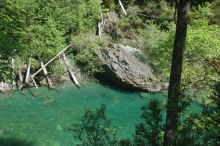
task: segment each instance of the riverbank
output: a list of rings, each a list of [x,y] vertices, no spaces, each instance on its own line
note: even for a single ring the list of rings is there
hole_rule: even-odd
[[[100,80],[107,80],[112,84],[120,86],[126,88],[148,92],[159,92],[167,89],[168,85],[167,83],[162,83],[160,77],[155,75],[155,73],[150,64],[146,62],[145,63],[140,61],[135,54],[139,54],[143,55],[140,49],[131,47],[129,46],[110,43],[109,45],[101,49],[97,49],[95,56],[100,65],[101,71],[94,72],[92,73],[88,71],[83,70],[83,64],[76,64],[77,61],[73,59],[67,59],[65,56],[65,62],[58,60],[62,62],[54,62],[53,66],[43,68],[43,64],[41,61],[41,66],[32,67],[32,73],[31,70],[31,63],[27,64],[23,66],[23,72],[14,71],[14,77],[10,80],[14,80],[12,84],[4,83],[0,84],[0,92],[6,92],[15,89],[20,89],[24,87],[33,86],[37,87],[42,85],[50,87],[54,86],[51,84],[58,84],[67,81],[72,80],[78,87],[84,80],[88,80],[90,77],[95,78],[95,76]],[[68,58],[74,57],[74,54],[70,54]],[[48,73],[47,68],[49,68],[51,73]],[[55,57],[59,56],[59,53],[55,56]],[[86,65],[91,64],[87,62]],[[31,74],[31,78],[29,77]]]

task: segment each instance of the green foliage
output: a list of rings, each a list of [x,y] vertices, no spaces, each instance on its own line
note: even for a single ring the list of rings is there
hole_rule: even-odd
[[[75,33],[80,34],[78,33],[85,32],[89,32],[87,31],[95,32],[96,30],[96,28],[97,22],[100,16],[101,10],[101,0],[75,0],[75,2],[72,9],[73,21],[75,27],[74,29]]]
[[[17,48],[21,45],[18,42],[18,41],[21,36],[20,34],[19,36],[19,31],[21,30],[19,26],[23,24],[18,18],[19,18],[19,14],[15,11],[19,11],[20,9],[21,8],[16,5],[18,2],[11,1],[7,0],[2,0],[0,3],[0,49],[0,81],[7,81],[11,79],[12,78],[11,67],[11,57],[17,52]]]
[[[97,109],[96,112],[90,110],[86,112],[82,118],[80,123],[74,125],[74,128],[71,130],[75,136],[81,143],[83,145],[91,146],[96,145],[101,145],[124,146],[162,146],[163,142],[164,129],[163,112],[161,101],[156,100],[152,100],[149,104],[144,106],[141,108],[142,112],[141,119],[142,117],[142,122],[136,125],[135,133],[133,139],[129,140],[130,139],[120,140],[120,141],[116,138],[116,134],[111,125],[110,122],[106,116],[106,108],[102,104],[101,108]],[[187,100],[181,101],[182,104],[185,104],[183,113],[181,111],[180,120],[178,125],[177,138],[177,145],[180,146],[216,146],[220,144],[219,137],[220,127],[219,123],[220,109],[220,99],[219,97],[220,85],[218,82],[214,87],[214,91],[212,95],[212,104],[207,105],[203,106],[203,111],[196,113],[190,113],[186,112],[187,108],[185,107],[190,105]],[[109,142],[109,138],[111,139]]]
[[[99,40],[97,36],[89,34],[81,34],[81,35],[73,37],[74,47],[75,51],[77,52],[74,58],[77,65],[81,67],[83,71],[93,74],[94,73],[103,72],[102,63],[97,55],[100,47],[102,47],[106,46],[106,44],[103,40]]]
[[[107,119],[106,114],[106,107],[107,106],[103,105],[98,109],[95,110],[97,111],[89,111],[91,110],[86,111],[81,120],[80,123],[74,124],[74,126],[71,130],[73,133],[76,139],[77,139],[81,142],[80,146],[116,146],[117,142],[115,135],[115,130],[111,125],[111,123],[109,119]]]
[[[15,50],[14,51],[15,44],[13,42],[12,38],[10,36],[3,32],[0,32],[0,49],[1,47],[0,52],[1,56],[0,54],[0,60],[6,60],[11,56],[14,54]]]
[[[201,20],[196,20],[190,28],[188,32],[187,44],[187,48],[188,50],[186,54],[186,57],[189,58],[192,56],[197,57],[195,58],[200,57],[215,58],[219,57],[220,53],[220,48],[219,50],[220,44],[219,38],[220,36],[220,28],[217,26],[213,25],[209,26],[207,21]]]
[[[64,46],[66,40],[71,34],[75,33],[79,33],[82,31],[86,31],[89,29],[93,29],[93,33],[95,30],[97,21],[99,17],[101,10],[101,0],[95,0],[81,1],[73,0],[60,1],[54,0],[44,0],[35,2],[34,0],[13,0],[11,1],[7,0],[3,0],[0,5],[1,7],[1,13],[0,17],[1,19],[0,28],[6,36],[15,43],[21,44],[22,46],[17,46],[21,52],[28,52],[29,55],[32,56],[36,54],[36,52],[40,51],[39,56],[43,57],[47,56],[53,52],[54,54],[60,46]],[[45,52],[45,54],[41,53]]]
[[[103,6],[111,11],[114,10],[116,6],[114,0],[102,0],[102,5],[105,5]]]
[[[11,61],[0,60],[0,65],[1,63],[0,68],[0,83],[1,81],[6,82],[10,82],[13,76],[12,74],[12,70],[10,64],[9,66],[10,62]]]
[[[188,32],[187,45],[187,50],[185,54],[185,58],[186,62],[183,67],[183,84],[184,86],[188,86],[188,88],[195,87],[197,88],[196,95],[193,96],[196,97],[202,98],[208,102],[207,96],[209,98],[212,91],[211,91],[210,87],[213,86],[212,83],[214,81],[219,80],[219,76],[213,68],[203,60],[207,58],[209,59],[213,58],[217,58],[220,54],[219,46],[220,48],[219,33],[220,29],[216,26],[210,26],[206,23],[200,20],[195,22],[195,25],[191,26]]]
[[[43,0],[39,1],[31,0],[2,0],[0,3],[0,48],[0,61],[6,65],[1,65],[1,77],[6,76],[6,72],[9,72],[8,68],[10,68],[10,58],[17,54],[24,62],[28,62],[29,58],[32,58],[32,60],[41,61],[46,61],[58,52],[65,46],[69,43],[73,34],[79,34],[85,32],[90,32],[95,33],[97,25],[97,22],[99,19],[101,11],[101,0],[66,0],[62,1],[56,0]]]
[[[54,21],[50,20],[48,20],[48,21],[46,24],[42,25],[31,25],[31,26],[27,28],[26,36],[28,36],[25,41],[29,43],[24,46],[28,49],[25,49],[20,51],[21,56],[23,56],[26,58],[30,57],[35,58],[38,60],[46,60],[50,58],[59,52],[64,46],[64,42],[63,33],[60,31],[56,29],[56,25]]]
[[[203,107],[204,109],[202,113],[192,114],[185,116],[185,119],[179,124],[178,131],[178,136],[177,145],[182,146],[188,145],[193,146],[210,146],[219,145],[220,143],[219,139],[220,125],[219,126],[220,119],[219,121],[220,112],[219,87],[220,87],[218,82],[214,87],[214,91],[212,95],[212,99],[213,99],[212,103]]]
[[[137,125],[136,127],[134,139],[135,146],[160,146],[162,145],[163,137],[163,129],[162,112],[162,108],[159,100],[152,100],[147,107],[146,105],[141,108],[142,112],[141,119],[142,117],[143,122]]]
[[[3,32],[0,32],[0,65],[1,63],[0,68],[0,81],[6,81],[10,80],[12,76],[10,62],[11,64],[10,60],[10,57],[14,54],[15,50],[14,49],[15,45],[12,40],[12,38]]]
[[[159,25],[162,26],[167,22],[169,22],[173,20],[174,14],[174,7],[172,7],[164,0],[159,0],[155,1],[151,0],[145,0],[143,1],[138,3],[142,9],[141,15],[146,21],[151,20],[155,22]]]
[[[1,77],[5,76],[6,72],[10,72],[10,61],[11,57],[18,56],[26,63],[31,58],[36,61],[46,61],[72,41],[72,36],[74,36],[76,46],[79,44],[79,51],[75,57],[77,64],[82,65],[83,71],[88,71],[92,73],[102,71],[100,62],[96,56],[96,52],[94,48],[100,48],[103,44],[92,37],[81,34],[95,34],[97,30],[97,22],[100,20],[101,12],[105,18],[106,13],[116,10],[119,6],[118,1],[110,0],[65,0],[61,1],[57,0],[43,0],[39,1],[31,0],[0,0],[0,59],[3,65],[1,67]],[[163,79],[167,81],[169,73],[169,62],[170,62],[174,33],[173,21],[174,7],[169,4],[175,2],[162,0],[155,1],[151,0],[122,0],[128,15],[121,18],[119,22],[115,23],[111,27],[110,35],[113,41],[117,41],[134,44],[133,46],[141,46],[142,39],[139,36],[141,35],[144,41],[146,53],[150,61],[154,64],[155,68],[158,73],[163,73]],[[212,10],[218,11],[219,0],[217,0],[211,5],[204,3],[206,0],[201,1],[193,0],[192,4],[198,6],[192,8],[190,15],[190,26],[188,34],[187,45],[186,60],[190,60],[194,57],[210,57],[208,58],[218,57],[219,53],[219,27],[213,25],[209,25],[209,20],[213,17]],[[213,70],[207,67],[202,63],[184,64],[185,79],[188,83],[194,80],[199,72],[204,76],[210,73],[209,80],[215,80],[218,78],[212,74]],[[89,46],[80,46],[81,43],[85,43]],[[203,3],[203,6],[196,5]],[[191,74],[192,78],[188,75]]]
[[[200,6],[191,8],[191,10],[189,14],[190,19],[193,20],[197,19],[201,19],[208,20],[206,19],[210,20],[213,16],[214,15],[211,9],[212,4],[207,3],[205,6]]]
[[[219,37],[220,31],[219,27],[215,25],[209,25],[207,20],[201,19],[193,19],[188,29],[186,44],[185,60],[183,72],[183,84],[190,84],[197,80],[201,80],[204,78],[212,80],[216,80],[219,78],[211,66],[208,65],[202,61],[205,58],[218,58],[220,55],[220,48],[219,50],[220,44]],[[174,31],[174,27],[170,27],[168,32],[161,31],[158,27],[150,27],[151,33],[144,33],[146,50],[148,56],[152,58],[153,63],[158,71],[164,73],[164,79],[168,79],[172,51],[173,45]]]
[[[30,57],[36,57],[40,58],[49,57],[55,53],[57,49],[64,45],[65,38],[63,38],[63,33],[57,30],[57,25],[53,18],[49,17],[49,13],[53,13],[51,5],[47,5],[47,3],[43,1],[36,2],[35,4],[33,0],[27,1],[20,1],[22,0],[14,1],[10,1],[5,0],[5,2],[2,6],[1,13],[0,17],[5,21],[5,24],[1,24],[0,28],[2,29],[4,33],[10,37],[14,44],[20,44],[15,46],[17,51],[24,59],[24,60]],[[40,10],[40,5],[44,5],[41,3],[45,3],[44,7]],[[9,47],[4,45],[4,47]]]
[[[138,14],[142,11],[141,10],[138,6],[129,6],[127,10],[128,16],[123,18],[124,19],[120,20],[119,24],[119,28],[120,26],[124,32],[125,31],[129,29],[133,29],[137,28],[136,29],[141,27],[142,25],[143,27],[143,22],[141,18],[140,18]]]
[[[169,27],[170,31],[167,31],[169,32],[160,29],[159,26],[158,26],[154,24],[151,24],[146,27],[146,29],[142,32],[142,36],[144,40],[144,51],[146,55],[153,64],[156,72],[161,75],[162,75],[163,80],[167,81],[169,74],[172,49],[172,45],[174,34],[174,26],[172,23]]]
[[[116,133],[115,129],[111,126],[111,122],[110,121],[106,116],[106,108],[103,104],[99,109],[96,109],[96,111],[91,111],[89,110],[85,112],[79,123],[73,125],[75,126],[69,130],[74,133],[75,138],[81,142],[80,146],[81,145],[86,146],[104,146],[102,145],[111,146],[158,146],[162,145],[163,137],[163,131],[162,112],[162,108],[159,100],[152,100],[146,107],[146,105],[141,108],[142,112],[142,113],[141,117],[143,122],[139,123],[141,124],[136,125],[135,135],[133,140],[126,139],[122,140],[118,140],[116,137]]]
[[[211,20],[211,24],[212,23],[216,24],[220,26],[220,8],[219,10],[220,5],[220,1],[219,0],[215,0],[213,3],[212,8],[211,6],[212,10],[213,14],[214,12],[214,16]]]

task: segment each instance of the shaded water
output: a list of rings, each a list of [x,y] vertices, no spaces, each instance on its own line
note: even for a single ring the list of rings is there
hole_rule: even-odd
[[[49,90],[45,88],[24,90],[24,91],[7,94],[0,94],[0,146],[74,146],[75,142],[72,134],[67,129],[72,127],[73,123],[78,121],[85,111],[87,109],[94,109],[100,107],[102,103],[107,105],[107,116],[111,119],[113,126],[117,127],[118,136],[121,138],[130,138],[134,132],[135,124],[139,123],[141,112],[140,107],[147,103],[152,99],[157,98],[164,102],[165,98],[160,94],[145,94],[146,98],[142,98],[140,92],[127,91],[117,90],[94,83],[90,83],[86,86],[79,89],[70,84],[66,84],[62,86],[57,87],[56,90]]]

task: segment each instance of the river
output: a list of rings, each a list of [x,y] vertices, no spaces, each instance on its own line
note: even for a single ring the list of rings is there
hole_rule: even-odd
[[[9,146],[13,145],[20,146],[74,146],[76,142],[71,132],[67,130],[72,127],[73,123],[77,123],[85,111],[89,109],[94,109],[99,107],[103,104],[105,104],[107,108],[107,117],[112,121],[112,125],[116,127],[119,138],[129,138],[134,134],[135,126],[140,120],[141,113],[140,108],[151,100],[154,99],[159,99],[163,104],[166,100],[165,96],[159,93],[155,94],[143,93],[132,91],[128,91],[110,87],[91,82],[83,88],[77,88],[71,83],[67,83],[57,86],[55,90],[49,90],[43,87],[39,89],[32,88],[21,91],[13,92],[15,93],[0,94],[0,146]]]

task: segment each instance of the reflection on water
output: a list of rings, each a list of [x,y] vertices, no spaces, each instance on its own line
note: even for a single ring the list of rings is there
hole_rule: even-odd
[[[24,90],[23,91],[10,94],[0,94],[0,146],[7,146],[6,143],[10,144],[10,138],[12,142],[25,143],[21,146],[73,146],[75,143],[73,136],[67,129],[79,120],[86,110],[98,108],[104,103],[107,107],[107,117],[111,120],[113,125],[118,129],[118,136],[125,139],[131,137],[134,132],[135,126],[140,120],[141,112],[139,108],[148,103],[149,103],[150,99],[158,98],[162,100],[166,99],[160,94],[147,94],[147,98],[143,98],[139,92],[116,90],[94,83],[89,83],[89,85],[80,89],[76,88],[71,84],[67,84],[57,87],[57,90],[49,90],[44,88]]]

